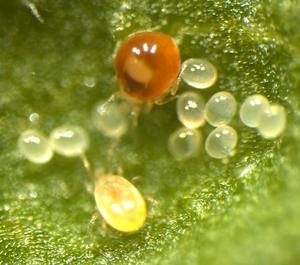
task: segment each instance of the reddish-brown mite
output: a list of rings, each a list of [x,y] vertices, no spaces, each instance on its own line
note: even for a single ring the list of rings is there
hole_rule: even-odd
[[[172,38],[168,35],[158,32],[141,32],[129,36],[121,45],[116,55],[115,66],[117,78],[122,90],[125,94],[127,96],[135,101],[142,102],[156,103],[157,100],[176,89],[176,81],[179,75],[180,69],[180,55],[178,47]]]

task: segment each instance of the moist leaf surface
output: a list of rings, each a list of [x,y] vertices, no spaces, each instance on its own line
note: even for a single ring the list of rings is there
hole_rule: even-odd
[[[299,253],[300,186],[299,181],[299,80],[300,6],[298,1],[226,1],[158,0],[100,1],[96,0],[76,1],[35,0],[30,3],[35,5],[44,23],[34,17],[26,1],[0,2],[0,162],[0,263],[17,264],[219,264],[297,264]],[[240,138],[236,154],[227,164],[209,158],[204,151],[196,158],[183,162],[176,162],[167,151],[167,137],[180,125],[176,118],[174,102],[141,114],[137,128],[132,128],[115,151],[112,163],[114,171],[121,166],[127,179],[140,174],[143,178],[137,185],[143,194],[151,195],[161,203],[157,206],[149,204],[149,216],[145,227],[136,234],[126,235],[111,231],[104,233],[99,220],[93,225],[88,224],[96,209],[94,200],[85,187],[89,181],[79,159],[69,159],[56,155],[49,164],[38,166],[27,162],[17,151],[17,140],[20,133],[31,125],[27,117],[32,113],[38,113],[41,119],[34,126],[47,134],[55,127],[66,123],[79,125],[87,129],[92,144],[87,155],[97,168],[105,168],[110,141],[92,128],[89,113],[96,102],[109,96],[119,88],[114,76],[113,57],[116,45],[130,34],[142,30],[162,31],[171,35],[178,41],[183,60],[193,57],[208,59],[218,68],[219,78],[215,86],[201,93],[207,99],[216,91],[226,90],[233,93],[240,105],[248,95],[259,93],[267,96],[270,101],[282,104],[288,112],[288,126],[282,138],[270,141],[262,139],[255,131],[242,125],[237,116],[232,123]],[[205,136],[213,129],[207,125],[201,132]],[[183,83],[179,92],[190,90]]]

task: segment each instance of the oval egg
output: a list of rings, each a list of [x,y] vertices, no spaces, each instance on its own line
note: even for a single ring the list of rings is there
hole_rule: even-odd
[[[24,131],[20,136],[18,142],[18,146],[19,150],[23,155],[25,158],[34,163],[42,164],[47,162],[50,161],[53,155],[53,152],[50,145],[48,138],[46,138],[43,134],[38,131],[29,129],[29,130]]]

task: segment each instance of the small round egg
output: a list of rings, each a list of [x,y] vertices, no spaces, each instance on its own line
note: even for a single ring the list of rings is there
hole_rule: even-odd
[[[20,135],[18,142],[18,147],[19,151],[23,154],[25,158],[34,163],[38,163],[40,164],[48,162],[52,158],[53,154],[50,144],[47,138],[41,133],[35,130],[30,129],[25,131]]]
[[[258,95],[253,95],[246,98],[246,99],[243,103],[240,109],[240,118],[243,123],[247,126],[252,128],[256,128],[259,124],[262,113],[268,108],[269,108],[269,102],[267,98],[261,95],[257,94]]]
[[[276,104],[275,104],[268,106],[270,107],[265,110],[264,110],[261,116],[258,128],[259,133],[266,139],[270,139],[278,137],[283,132],[286,127],[286,112],[284,107]]]
[[[204,59],[191,58],[191,59],[186,60],[182,65],[182,67],[183,71],[181,76],[184,81],[190,86],[199,89],[205,89],[210,87],[213,86],[217,79],[217,71],[214,65],[212,64],[208,61]]]
[[[207,122],[211,125],[215,127],[217,127],[228,124],[231,121],[235,114],[237,109],[237,105],[236,101],[234,97],[231,93],[223,91],[220,92],[216,93],[209,99],[209,100],[206,105],[205,110],[205,115]]]
[[[71,126],[65,125],[54,129],[51,133],[50,138],[50,142],[52,147],[57,153],[67,157],[78,156],[82,155],[86,150],[87,149],[89,144],[89,140],[85,130],[78,126]]]
[[[199,131],[197,130],[183,127],[178,129],[169,136],[168,143],[168,147],[170,152],[174,157],[177,160],[184,160],[193,157],[197,156],[198,152],[199,153],[202,137]]]
[[[123,177],[118,175],[105,175],[99,177],[95,184],[95,190],[94,195],[98,210],[106,222],[115,229],[122,232],[134,232],[140,229],[144,225],[147,215],[147,210],[144,198],[135,186]]]
[[[93,123],[98,130],[102,132],[105,136],[113,138],[119,138],[127,132],[129,123],[128,117],[128,113],[118,102],[110,101],[102,101],[97,104],[93,110],[92,115],[92,119]]]
[[[196,93],[192,92],[187,92],[180,95],[177,101],[177,116],[180,122],[186,127],[192,129],[194,129],[204,125],[205,121],[204,111],[205,107],[205,103],[202,97]]]
[[[209,156],[210,156],[217,159],[222,159],[227,157],[234,153],[238,141],[238,137],[237,133],[232,127],[228,126],[222,126],[213,130],[207,137],[205,143],[205,149]]]

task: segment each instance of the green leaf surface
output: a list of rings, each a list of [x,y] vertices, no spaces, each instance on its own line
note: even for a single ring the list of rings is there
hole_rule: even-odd
[[[261,1],[143,0],[113,1],[101,0],[72,1],[54,0],[0,1],[0,4],[0,243],[0,264],[207,264],[298,264],[300,257],[300,215],[299,150],[300,146],[299,107],[300,68],[299,64],[300,22],[300,1]],[[218,68],[219,76],[217,84],[211,89],[201,92],[206,99],[214,92],[222,90],[231,91],[240,104],[247,96],[256,93],[264,94],[269,100],[282,104],[288,112],[288,126],[282,138],[270,141],[263,139],[253,130],[243,126],[237,116],[232,123],[240,138],[236,155],[226,163],[212,159],[203,152],[196,158],[183,162],[176,162],[167,151],[167,139],[169,134],[180,125],[176,118],[174,102],[153,109],[149,114],[142,112],[137,128],[132,128],[114,152],[112,169],[123,168],[126,177],[143,176],[142,181],[136,185],[143,193],[159,200],[159,205],[149,205],[149,214],[145,227],[135,234],[127,235],[110,230],[106,232],[102,229],[99,220],[92,226],[89,222],[96,209],[94,200],[86,188],[88,179],[79,158],[68,159],[57,155],[46,165],[31,164],[20,155],[16,145],[19,133],[32,126],[28,119],[30,113],[39,113],[40,121],[33,125],[47,134],[55,127],[66,123],[80,125],[88,131],[92,145],[87,154],[96,167],[105,168],[107,161],[107,154],[111,142],[91,127],[90,112],[96,102],[109,96],[118,89],[113,66],[113,57],[117,43],[130,34],[142,30],[162,31],[171,35],[179,42],[182,58],[205,57]],[[205,136],[213,129],[207,125],[201,132]],[[181,85],[180,92],[188,90],[187,86]],[[33,15],[37,10],[41,17]]]

